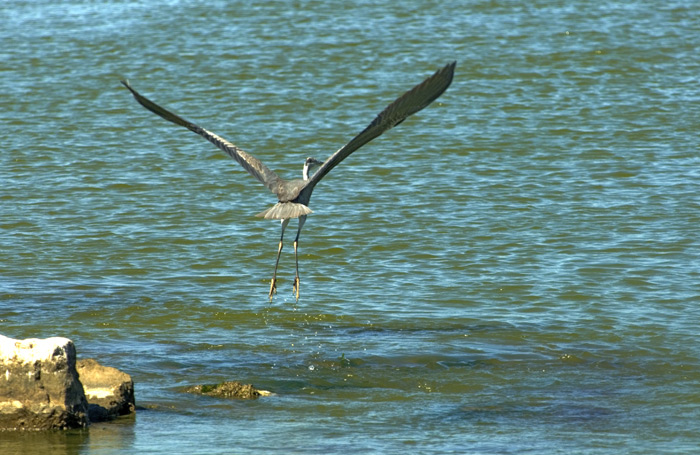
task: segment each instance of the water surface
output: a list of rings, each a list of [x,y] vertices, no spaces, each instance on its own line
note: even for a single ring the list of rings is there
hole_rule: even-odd
[[[339,453],[694,453],[698,450],[700,283],[699,89],[700,12],[685,2],[499,1],[378,3],[189,1],[91,2],[14,1],[1,6],[0,135],[0,332],[14,338],[64,336],[74,339],[81,357],[94,357],[133,375],[140,410],[135,418],[64,434],[2,435],[2,453]],[[270,193],[221,152],[194,134],[165,122],[137,105],[118,81],[125,78],[146,95],[254,154],[283,176],[298,177],[306,156],[324,159],[351,138],[397,96],[451,60],[459,61],[453,86],[435,104],[349,157],[318,185],[300,242],[301,300],[292,299],[294,259],[290,243],[282,253],[277,297],[269,304],[267,294],[279,236],[279,225],[253,216],[276,201]],[[241,379],[278,395],[254,401],[225,401],[181,394],[183,385]]]

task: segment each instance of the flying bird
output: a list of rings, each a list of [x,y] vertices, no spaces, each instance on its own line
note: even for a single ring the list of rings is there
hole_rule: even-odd
[[[393,127],[398,125],[411,115],[425,108],[441,95],[450,85],[453,78],[456,61],[448,64],[389,104],[365,129],[323,162],[311,157],[306,159],[303,166],[301,179],[286,180],[280,177],[256,158],[225,139],[163,108],[139,93],[125,80],[120,81],[141,105],[152,112],[171,122],[184,127],[201,136],[225,152],[278,197],[278,203],[255,216],[267,219],[281,219],[281,233],[274,272],[270,284],[269,299],[276,293],[276,275],[283,244],[284,232],[292,218],[299,218],[296,237],[293,243],[296,267],[293,291],[298,302],[300,285],[297,252],[300,233],[308,214],[312,213],[308,206],[314,188],[325,175],[353,152]]]

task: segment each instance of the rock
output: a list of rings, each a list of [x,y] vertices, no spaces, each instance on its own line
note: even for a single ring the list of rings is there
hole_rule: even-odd
[[[77,370],[89,404],[88,412],[90,421],[95,422],[111,420],[121,415],[127,415],[135,411],[134,385],[130,376],[113,367],[103,366],[93,359],[85,359],[77,361]]]
[[[254,399],[263,396],[268,396],[272,395],[270,391],[260,390],[255,388],[250,384],[245,385],[236,381],[227,381],[219,384],[211,385],[197,385],[186,388],[184,392],[225,398]]]
[[[30,430],[80,428],[88,426],[88,404],[76,370],[76,351],[73,342],[66,338],[29,339],[17,340],[0,335],[0,430],[17,429]]]

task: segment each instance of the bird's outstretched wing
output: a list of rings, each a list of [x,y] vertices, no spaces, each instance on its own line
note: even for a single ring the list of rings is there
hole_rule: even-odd
[[[428,106],[446,90],[452,82],[456,61],[447,65],[422,82],[402,95],[387,107],[360,133],[344,146],[329,157],[310,179],[302,191],[308,197],[316,184],[333,168],[353,152],[391,128],[403,122],[406,118]]]
[[[241,165],[248,172],[261,182],[274,193],[277,194],[281,186],[282,180],[276,173],[271,170],[256,158],[240,149],[228,141],[213,133],[186,120],[158,105],[142,95],[132,88],[127,80],[120,81],[132,94],[139,104],[154,113],[169,121],[181,126],[185,127],[203,137],[225,152]]]

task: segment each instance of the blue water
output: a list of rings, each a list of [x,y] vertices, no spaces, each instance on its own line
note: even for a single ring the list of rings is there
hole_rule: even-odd
[[[700,10],[689,2],[495,1],[443,2],[301,2],[153,1],[127,2],[35,0],[0,5],[0,138],[0,333],[16,338],[66,336],[75,341],[80,357],[92,357],[133,375],[139,409],[135,417],[68,433],[0,434],[1,453],[445,453],[688,454],[700,451],[697,423],[700,412],[700,260],[697,227],[700,223],[700,62]],[[167,123],[138,105],[118,81],[123,78],[152,99],[235,143],[287,178],[299,177],[305,157],[326,158],[362,129],[393,99],[453,59],[458,61],[454,83],[436,103],[350,156],[317,186],[300,242],[301,299],[292,297],[294,222],[290,226],[279,269],[278,294],[270,304],[267,297],[279,236],[279,224],[253,217],[275,202],[273,195],[221,152],[191,132]],[[236,379],[276,394],[256,401],[221,400],[182,393],[184,386]]]

